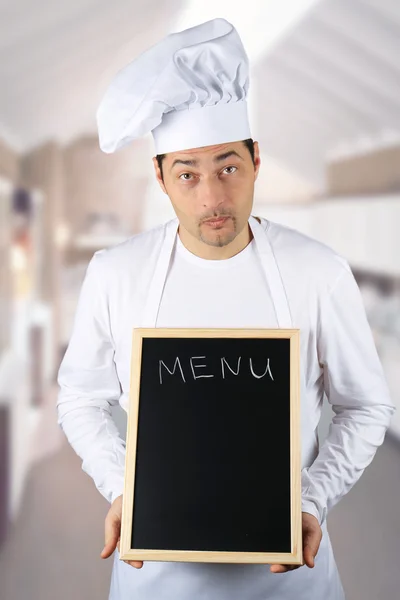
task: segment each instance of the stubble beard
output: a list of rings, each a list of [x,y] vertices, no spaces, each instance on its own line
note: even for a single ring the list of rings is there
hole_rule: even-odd
[[[237,222],[235,217],[231,215],[220,214],[219,217],[228,216],[232,220],[233,230],[228,233],[222,234],[217,233],[211,238],[206,237],[208,236],[203,236],[201,229],[201,222],[199,225],[199,239],[204,243],[211,246],[217,247],[221,247],[225,246],[234,240],[237,234]]]

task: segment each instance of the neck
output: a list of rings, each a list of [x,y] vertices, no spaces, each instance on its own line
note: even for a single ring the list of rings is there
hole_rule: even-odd
[[[243,250],[249,243],[253,237],[249,224],[247,222],[245,226],[242,230],[230,243],[222,247],[209,245],[190,234],[180,223],[178,229],[178,234],[184,246],[191,252],[201,258],[213,260],[221,260],[230,258]]]

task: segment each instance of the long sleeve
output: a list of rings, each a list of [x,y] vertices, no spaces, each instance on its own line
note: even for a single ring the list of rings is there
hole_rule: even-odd
[[[302,471],[302,510],[315,515],[321,524],[325,521],[329,510],[351,489],[371,462],[378,448],[382,443],[395,408],[391,398],[366,314],[360,290],[349,266],[346,261],[343,268],[332,287],[320,295],[317,323],[317,345],[318,359],[323,371],[324,390],[335,414],[330,425],[328,434],[314,462]]]
[[[115,367],[113,342],[110,328],[106,286],[101,268],[101,252],[95,254],[89,264],[79,297],[71,338],[58,373],[59,392],[57,402],[58,422],[72,447],[82,460],[82,470],[91,477],[100,493],[110,502],[123,492],[125,457],[125,442],[120,436],[111,413],[111,405],[118,403],[121,390]]]

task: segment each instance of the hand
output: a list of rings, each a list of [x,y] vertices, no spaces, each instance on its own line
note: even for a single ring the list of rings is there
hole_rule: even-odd
[[[318,551],[322,537],[322,530],[316,517],[306,512],[302,512],[302,524],[303,546],[303,563],[300,565],[283,565],[275,564],[270,566],[270,571],[274,573],[282,573],[287,571],[296,569],[305,564],[310,568],[314,568],[314,559]]]
[[[117,546],[119,553],[120,549],[120,536],[122,513],[122,495],[121,495],[115,499],[108,512],[105,521],[105,545],[100,555],[101,558],[108,558],[114,551]],[[137,561],[123,560],[128,564],[136,568],[142,568],[143,564],[143,561]]]

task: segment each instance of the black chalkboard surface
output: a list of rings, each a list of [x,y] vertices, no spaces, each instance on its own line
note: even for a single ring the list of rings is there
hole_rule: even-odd
[[[131,384],[128,420],[120,558],[126,560],[237,562],[302,564],[301,523],[300,448],[299,329],[134,329],[132,352]]]

